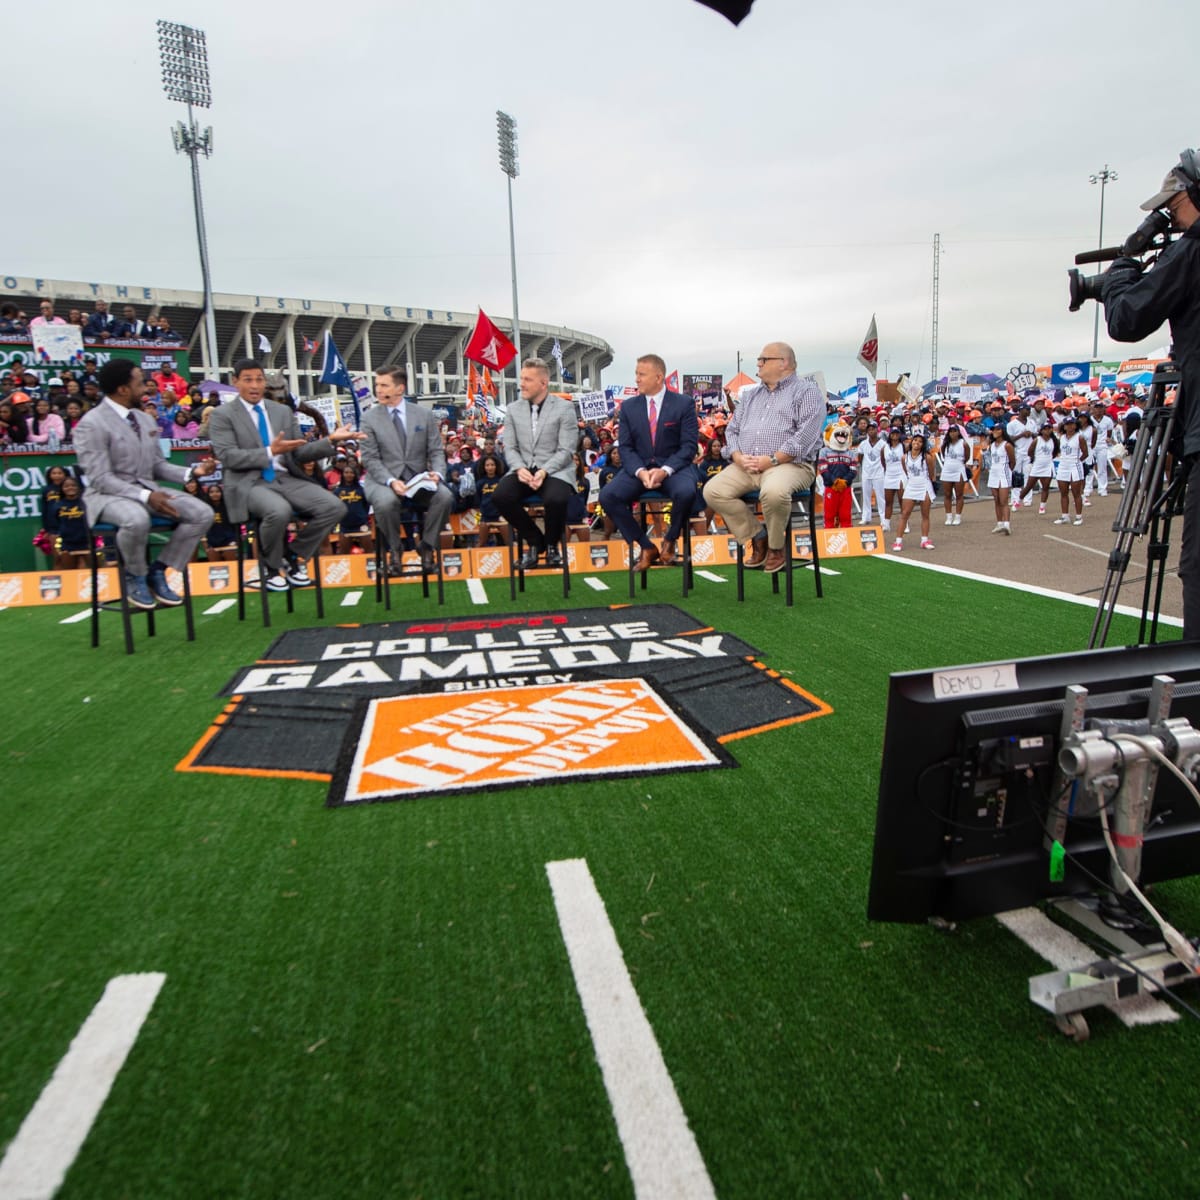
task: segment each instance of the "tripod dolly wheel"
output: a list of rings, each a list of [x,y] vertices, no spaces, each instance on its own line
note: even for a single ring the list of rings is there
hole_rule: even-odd
[[[1077,1012],[1055,1016],[1055,1022],[1058,1029],[1064,1036],[1078,1043],[1086,1042],[1091,1034],[1084,1014]]]

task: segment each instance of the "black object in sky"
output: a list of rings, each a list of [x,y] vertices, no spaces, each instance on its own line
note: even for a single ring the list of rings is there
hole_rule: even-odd
[[[723,15],[736,26],[748,15],[752,7],[753,0],[699,0],[700,3]]]

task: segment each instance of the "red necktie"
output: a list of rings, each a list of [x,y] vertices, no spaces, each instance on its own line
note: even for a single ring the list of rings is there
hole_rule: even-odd
[[[649,424],[652,446],[656,439],[657,415],[655,402],[653,398],[648,398],[648,408]]]

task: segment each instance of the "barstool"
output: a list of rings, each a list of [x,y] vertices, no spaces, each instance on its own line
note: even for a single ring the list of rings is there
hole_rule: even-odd
[[[389,552],[382,532],[377,527],[375,541],[375,578],[376,602],[384,601],[385,609],[391,610],[390,579],[387,573],[387,557]],[[424,533],[425,510],[400,498],[407,513],[416,514],[418,519],[414,527],[417,534],[417,542],[419,547]],[[441,546],[435,549],[438,605],[444,605],[444,581]],[[421,564],[422,594],[426,600],[429,596],[429,574],[423,556],[418,552]]]
[[[119,609],[121,613],[126,653],[133,654],[132,611],[128,597],[125,576],[125,566],[116,537],[119,527],[109,522],[99,522],[90,527],[92,535],[100,538],[105,547],[111,544],[115,554],[119,591]],[[102,551],[94,546],[90,556],[91,584],[91,646],[98,649],[100,641],[100,612],[102,608],[112,611],[109,603],[102,604],[99,597],[99,561]],[[195,631],[189,571],[185,568],[181,573],[183,578],[183,596],[187,641],[195,641]],[[151,514],[150,533],[174,530],[177,522],[167,517]],[[143,610],[147,618],[147,636],[155,637],[155,609]]]
[[[791,495],[792,502],[800,501],[807,508],[811,553],[809,558],[793,559],[793,542],[792,516],[789,512],[785,541],[785,562],[781,571],[772,574],[772,593],[779,594],[779,574],[785,574],[786,606],[793,606],[793,571],[796,567],[813,566],[817,599],[823,598],[823,593],[815,515],[815,488],[811,487],[794,490]],[[744,601],[744,549],[740,540],[737,544],[736,560],[737,601]],[[759,491],[751,491],[742,496],[745,502],[759,505]]]
[[[247,542],[252,540],[258,569],[258,589],[261,595],[262,618],[264,627],[271,627],[271,617],[268,590],[266,586],[267,571],[261,553],[261,540],[259,536],[259,519],[252,518],[240,528],[237,546],[237,582],[238,616],[239,621],[245,620],[246,611],[245,598],[245,563]],[[314,553],[311,561],[315,588],[317,613],[319,619],[325,618],[319,554]],[[294,612],[293,588],[289,586],[285,596],[288,613]]]
[[[694,583],[692,572],[692,534],[691,525],[692,513],[688,512],[684,520],[683,524],[682,597],[686,599]],[[643,533],[647,527],[647,503],[672,503],[671,497],[663,492],[655,489],[644,492],[638,501],[641,526]],[[634,544],[627,547],[630,553],[628,572],[629,598],[635,599],[635,572]],[[641,571],[641,588],[646,591],[648,570]]]
[[[515,601],[518,589],[524,594],[525,588],[525,569],[520,566],[524,543],[519,530],[510,526],[512,536],[509,541],[510,553],[510,599]],[[568,598],[570,594],[570,575],[568,545],[568,528],[565,520],[559,547],[562,559],[563,597]],[[536,510],[541,510],[544,518],[544,503],[539,496],[533,495],[525,498],[522,502],[533,516]]]

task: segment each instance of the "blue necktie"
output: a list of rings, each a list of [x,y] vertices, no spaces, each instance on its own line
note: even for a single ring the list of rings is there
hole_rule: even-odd
[[[266,419],[261,404],[254,405],[255,415],[263,445],[269,449],[271,439]],[[272,482],[275,478],[275,470],[271,464],[262,470],[263,481]]]

